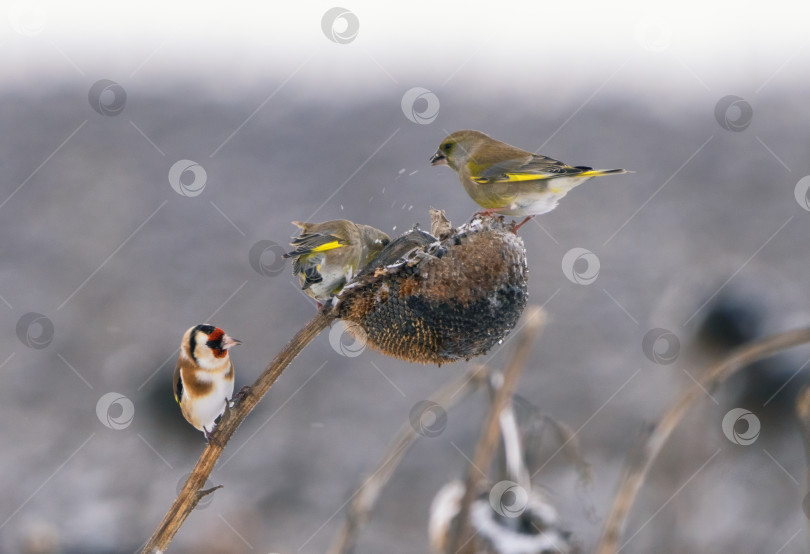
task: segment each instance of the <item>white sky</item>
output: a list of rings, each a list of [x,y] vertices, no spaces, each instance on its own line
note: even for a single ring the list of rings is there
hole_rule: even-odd
[[[155,84],[192,80],[217,88],[242,87],[252,82],[288,76],[306,64],[302,79],[318,79],[336,87],[373,86],[381,80],[411,86],[409,78],[433,87],[451,78],[496,87],[520,87],[527,83],[552,86],[561,81],[587,81],[588,73],[611,71],[630,61],[637,72],[640,86],[669,86],[686,78],[709,82],[708,86],[763,82],[777,74],[782,78],[808,74],[810,5],[797,2],[758,2],[756,11],[736,2],[677,1],[657,7],[648,1],[554,2],[380,2],[160,2],[147,0],[133,3],[65,1],[6,3],[0,11],[0,87],[27,85],[32,81],[43,87],[56,80],[110,78],[119,82],[135,78]],[[321,27],[322,16],[337,5],[356,14],[360,26],[357,38],[346,45],[328,41]],[[660,65],[683,68],[646,77],[643,68]],[[335,28],[341,32],[346,21],[338,20]]]

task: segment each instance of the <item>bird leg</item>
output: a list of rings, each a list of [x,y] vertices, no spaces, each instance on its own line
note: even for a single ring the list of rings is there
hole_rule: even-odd
[[[230,401],[226,398],[224,398],[225,404],[223,412],[214,423],[210,432],[204,425],[203,428],[203,433],[208,443],[221,447],[225,446],[212,436],[217,424],[227,419],[230,415]],[[250,388],[248,387],[244,387],[237,395],[242,394],[245,388]]]
[[[513,231],[516,235],[520,227],[522,226],[534,217],[534,215],[529,215],[531,216],[526,217],[522,222],[514,226]]]

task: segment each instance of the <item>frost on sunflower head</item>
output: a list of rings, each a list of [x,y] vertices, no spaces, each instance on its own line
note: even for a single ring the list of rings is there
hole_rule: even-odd
[[[440,210],[431,210],[431,234],[415,228],[394,240],[352,279],[333,300],[333,307],[338,317],[349,323],[349,328],[370,346],[388,355],[414,362],[443,364],[484,354],[507,335],[516,324],[526,304],[528,269],[523,241],[512,230],[512,224],[505,224],[502,217],[477,216],[468,224],[454,229]]]

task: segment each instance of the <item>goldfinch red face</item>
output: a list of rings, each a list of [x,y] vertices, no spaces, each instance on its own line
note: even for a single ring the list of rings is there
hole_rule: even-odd
[[[189,329],[184,337],[183,344],[186,356],[195,362],[203,369],[211,369],[220,367],[227,358],[229,349],[234,346],[240,344],[240,341],[232,338],[219,328],[208,324],[201,324]]]

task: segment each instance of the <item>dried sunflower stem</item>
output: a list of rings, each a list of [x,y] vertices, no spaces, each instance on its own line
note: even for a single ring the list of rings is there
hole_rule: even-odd
[[[598,554],[612,554],[618,551],[620,538],[626,524],[626,519],[638,493],[646,478],[653,463],[674,430],[692,405],[704,397],[706,390],[711,390],[740,369],[783,350],[810,342],[810,327],[781,333],[748,344],[736,350],[732,354],[701,372],[702,377],[699,382],[692,385],[664,414],[658,422],[644,431],[637,447],[633,449],[627,459],[623,476],[606,521],[601,539],[595,550]]]
[[[215,489],[201,490],[215,465],[229,439],[243,421],[268,391],[284,370],[309,342],[313,339],[336,318],[331,312],[331,308],[324,308],[304,326],[267,367],[251,387],[250,392],[231,409],[226,412],[213,434],[213,439],[204,450],[197,463],[163,520],[142,550],[142,554],[153,554],[165,551],[172,539],[203,496],[212,493]]]
[[[511,400],[517,381],[525,366],[534,343],[545,323],[545,313],[541,307],[532,307],[526,310],[526,324],[515,340],[516,344],[514,353],[503,374],[503,383],[494,396],[471,464],[467,468],[464,485],[464,495],[461,502],[459,513],[450,531],[446,552],[456,553],[470,541],[473,536],[468,522],[471,504],[478,494],[483,476],[490,467],[501,434],[500,419],[501,413]]]
[[[364,480],[348,508],[345,522],[333,541],[329,551],[330,554],[346,554],[353,551],[358,537],[369,520],[371,512],[383,488],[387,483],[411,446],[420,436],[416,431],[410,421],[406,421],[398,431],[376,467]],[[485,380],[487,373],[486,367],[481,365],[473,365],[469,370],[445,386],[427,400],[440,405],[444,410],[448,411],[478,388]]]
[[[810,386],[804,386],[800,392],[796,401],[796,412],[800,425],[804,445],[807,468],[806,479],[805,485],[808,490],[803,500],[803,508],[807,515],[808,507],[807,503],[810,496]],[[807,517],[807,523],[808,527],[806,532],[807,552],[810,552],[810,517]]]

